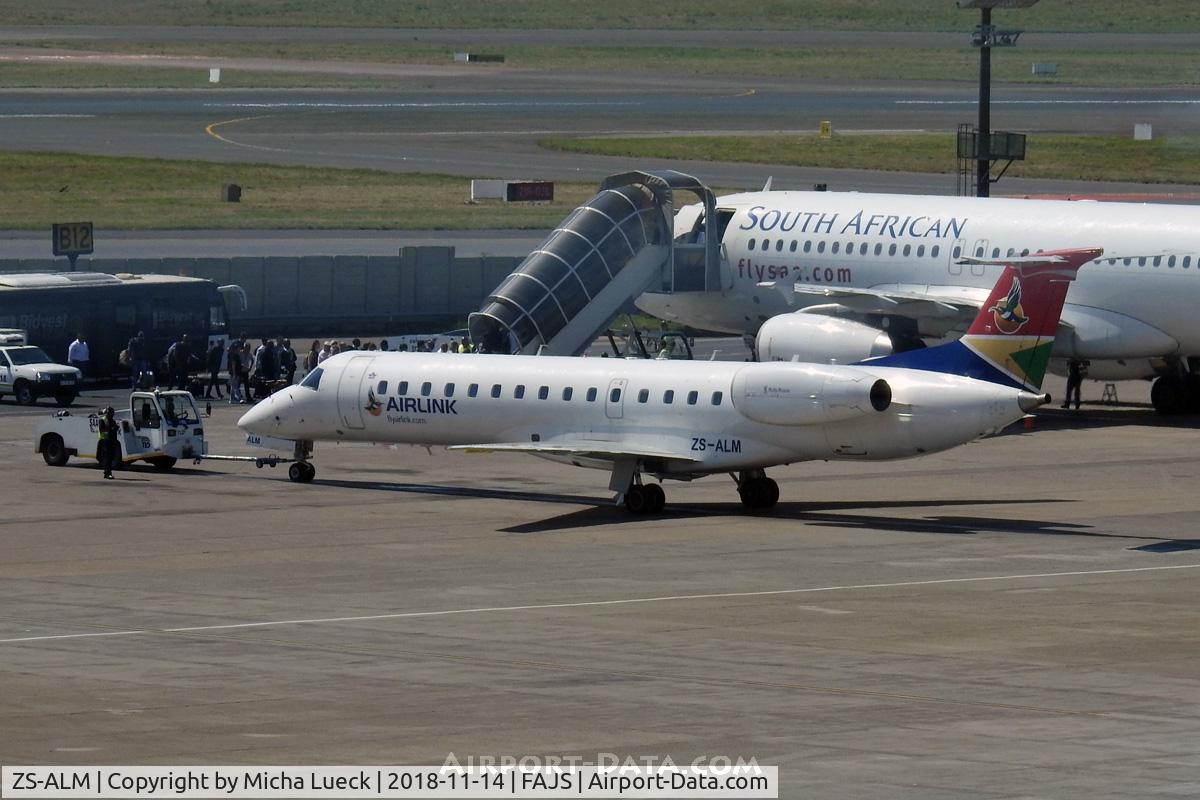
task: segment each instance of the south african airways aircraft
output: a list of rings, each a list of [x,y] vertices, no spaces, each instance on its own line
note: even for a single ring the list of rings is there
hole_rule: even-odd
[[[749,510],[771,508],[779,498],[779,486],[763,472],[768,467],[806,460],[876,460],[906,458],[950,448],[998,431],[1050,399],[1039,393],[1067,289],[1082,264],[1100,256],[1099,250],[1069,250],[1010,260],[966,335],[955,342],[846,365],[632,360],[509,355],[454,355],[431,353],[343,353],[326,360],[301,382],[259,402],[238,421],[251,443],[294,450],[297,458],[288,476],[299,483],[313,480],[312,443],[317,440],[446,445],[452,450],[525,453],[611,472],[609,486],[634,514],[661,511],[666,498],[660,484],[644,481],[642,476],[687,480],[719,472],[734,476],[742,503]]]
[[[1153,388],[1154,405],[1163,412],[1200,406],[1200,212],[1195,207],[1109,202],[816,192],[762,191],[717,198],[717,222],[725,281],[720,291],[641,294],[635,304],[649,314],[702,329],[756,336],[759,359],[800,357],[807,362],[848,363],[961,334],[982,305],[1000,270],[991,263],[1056,247],[1103,247],[1107,256],[1088,267],[1068,294],[1054,350],[1053,370],[1063,373],[1069,360],[1088,361],[1091,378],[1112,380],[1159,377]],[[696,238],[704,228],[702,205],[681,207],[675,218],[676,238]]]

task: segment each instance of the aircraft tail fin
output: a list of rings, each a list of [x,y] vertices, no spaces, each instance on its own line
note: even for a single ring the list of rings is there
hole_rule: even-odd
[[[1047,368],[1069,283],[1074,280],[1080,267],[1102,255],[1103,249],[1070,249],[1038,253],[1030,256],[993,260],[964,258],[962,264],[1004,265],[1005,269],[968,331],[961,339],[938,346],[904,352],[863,362],[875,366],[891,366],[961,375],[1032,391],[1039,390]]]

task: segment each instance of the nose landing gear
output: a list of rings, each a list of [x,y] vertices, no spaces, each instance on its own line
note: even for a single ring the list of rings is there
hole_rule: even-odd
[[[289,467],[288,476],[291,481],[299,483],[309,483],[314,479],[316,472],[315,468],[311,463],[305,462],[294,462]]]

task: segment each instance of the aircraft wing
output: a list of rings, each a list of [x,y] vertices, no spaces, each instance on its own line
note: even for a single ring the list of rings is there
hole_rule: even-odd
[[[516,452],[538,455],[565,456],[574,456],[600,460],[635,459],[652,459],[697,462],[702,461],[690,452],[674,452],[659,448],[641,447],[627,442],[581,441],[567,443],[535,442],[491,443],[450,446],[448,450],[478,453],[487,452]]]
[[[846,310],[859,313],[883,313],[914,318],[960,318],[970,322],[988,297],[989,289],[955,286],[896,285],[867,288],[822,285],[798,284],[792,288],[797,295],[826,298],[831,302],[800,309],[804,313],[835,313]]]

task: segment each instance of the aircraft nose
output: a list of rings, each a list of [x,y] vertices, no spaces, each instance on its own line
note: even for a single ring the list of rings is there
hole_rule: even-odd
[[[262,435],[270,435],[277,429],[281,421],[278,411],[280,407],[275,395],[273,395],[260,401],[245,413],[239,420],[237,424],[240,429],[247,433]]]

